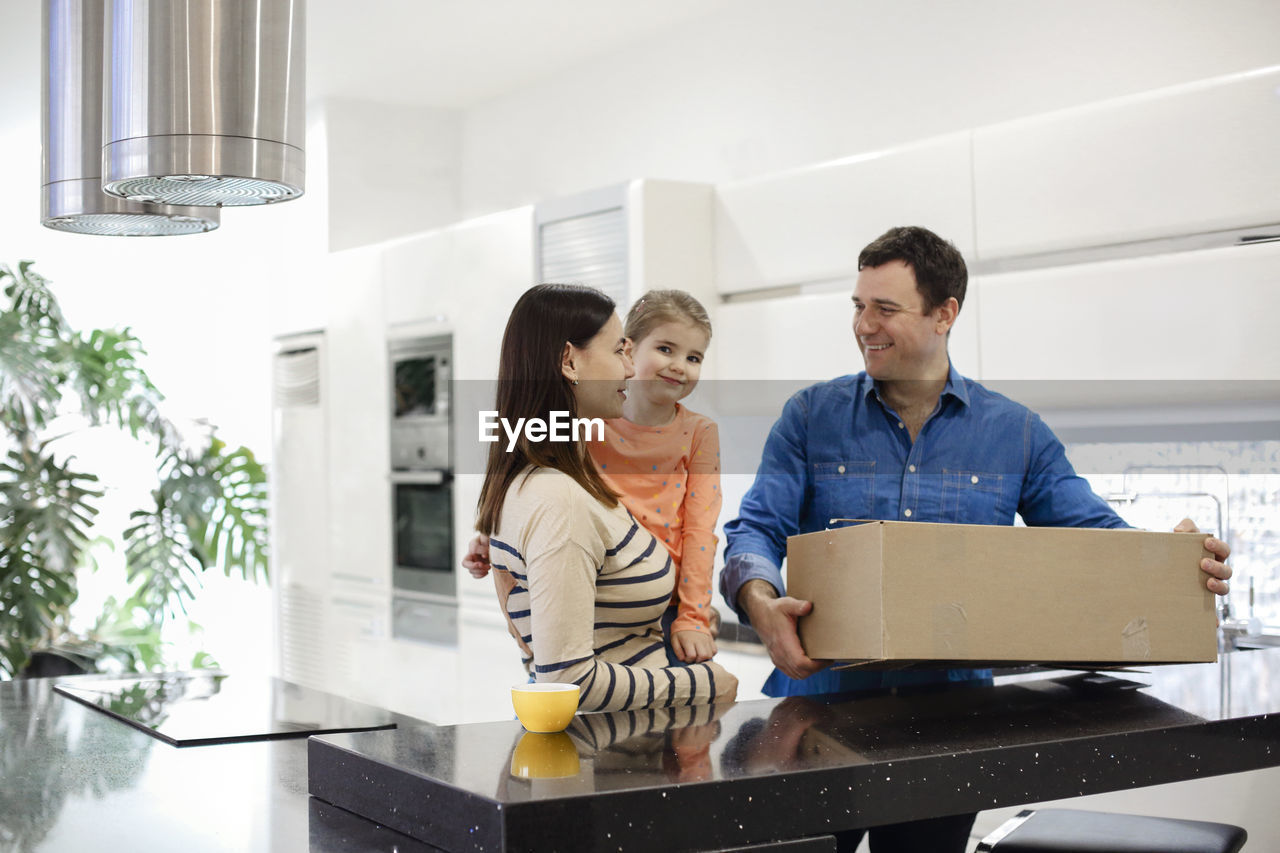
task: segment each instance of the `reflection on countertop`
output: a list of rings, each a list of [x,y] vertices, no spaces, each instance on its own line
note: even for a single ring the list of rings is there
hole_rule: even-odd
[[[0,849],[24,851],[106,850],[181,850],[185,853],[256,853],[260,851],[300,850],[328,853],[358,849],[417,853],[434,849],[330,807],[314,809],[306,792],[306,738],[221,744],[181,750],[109,715],[54,692],[55,678],[0,682]],[[397,725],[423,725],[421,720],[386,714]]]
[[[988,687],[904,689],[838,696],[749,701],[718,709],[671,709],[579,716],[567,732],[577,750],[577,773],[560,773],[562,744],[546,748],[546,774],[511,771],[533,766],[522,754],[525,734],[514,721],[317,737],[310,741],[310,791],[318,797],[448,849],[518,849],[532,839],[561,849],[711,849],[848,828],[1155,784],[1280,765],[1280,650],[1232,653],[1217,664],[1160,667],[1136,674],[1026,673]],[[560,835],[571,813],[576,836]],[[681,816],[700,814],[696,831]]]
[[[56,678],[55,691],[112,716],[174,746],[185,746],[306,736],[317,733],[388,728],[394,725],[390,712],[268,676],[234,676],[218,671],[205,670],[114,677],[94,675]]]
[[[438,724],[511,720],[509,686],[527,680],[520,653],[494,601],[462,595],[446,641],[432,642],[393,637],[387,632],[362,634],[350,640],[343,653],[326,661],[325,669],[307,675],[316,679],[312,686],[359,701]],[[739,678],[739,699],[762,699],[760,689],[772,667],[760,645],[726,639],[716,659]]]
[[[1219,664],[1165,668],[1090,681],[1088,676],[1027,674],[976,690],[777,700],[578,717],[564,739],[528,740],[514,720],[443,726],[392,714],[396,730],[177,748],[53,691],[54,679],[0,682],[0,848],[30,851],[93,849],[180,849],[187,853],[294,850],[427,852],[438,848],[308,795],[308,786],[359,787],[404,812],[429,801],[396,771],[408,765],[450,782],[425,818],[467,836],[455,849],[469,849],[488,830],[496,808],[538,832],[569,824],[590,827],[592,844],[618,832],[668,850],[667,836],[691,825],[718,827],[726,840],[809,831],[817,821],[856,823],[910,813],[911,809],[1004,805],[1280,764],[1280,653],[1279,649],[1230,654]],[[331,749],[316,762],[307,755],[325,742]]]

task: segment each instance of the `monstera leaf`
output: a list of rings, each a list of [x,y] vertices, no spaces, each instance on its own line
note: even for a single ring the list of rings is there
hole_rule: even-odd
[[[87,333],[76,335],[67,346],[65,356],[76,368],[66,379],[79,400],[81,411],[93,425],[108,423],[120,425],[136,438],[148,433],[170,444],[177,440],[173,427],[161,414],[159,407],[163,397],[140,366],[138,359],[146,354],[139,341],[127,327],[119,330],[94,329]]]
[[[214,566],[254,581],[267,576],[266,475],[248,448],[230,449],[210,431],[195,449],[161,412],[163,397],[140,364],[146,350],[128,328],[75,331],[68,326],[47,281],[25,260],[14,270],[0,264],[0,433],[6,442],[0,457],[0,676],[17,674],[40,644],[93,649],[97,655],[139,670],[162,666],[160,630],[167,619],[182,614],[199,591],[203,572]],[[47,435],[71,413],[79,424],[115,426],[155,446],[156,482],[149,505],[134,512],[123,535],[127,594],[112,601],[87,636],[68,637],[68,612],[77,595],[76,571],[93,560],[87,546],[94,531],[95,501],[102,496],[93,473],[76,470],[75,461],[56,452],[62,435]]]
[[[237,572],[249,580],[265,579],[267,563],[266,509],[267,500],[265,471],[246,447],[228,451],[225,444],[215,438],[199,457],[177,449],[167,454],[159,467],[165,477],[151,495],[155,505],[131,514],[132,525],[125,533],[129,579],[136,589],[134,601],[154,612],[164,608],[184,610],[199,588],[201,572],[219,563],[228,575]]]
[[[57,462],[44,444],[29,449],[11,451],[0,465],[0,623],[6,623],[7,630],[0,636],[0,666],[12,674],[24,663],[32,646],[49,635],[58,619],[63,618],[76,596],[75,574],[96,511],[91,501],[102,493],[92,488],[97,478]]]
[[[66,327],[56,303],[48,289],[46,281],[29,269],[31,263],[23,262],[17,274],[0,264],[0,283],[9,306],[8,310],[0,311],[0,414],[7,432],[19,440],[31,435],[49,420],[60,398],[60,347]]]

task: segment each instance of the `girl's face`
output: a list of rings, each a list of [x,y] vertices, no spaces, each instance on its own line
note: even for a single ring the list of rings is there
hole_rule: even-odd
[[[561,372],[571,381],[576,380],[578,384],[572,386],[577,408],[577,416],[585,418],[617,418],[622,416],[622,405],[626,398],[626,380],[636,373],[630,354],[630,348],[623,334],[621,322],[615,313],[585,346],[580,348],[571,344],[567,346]]]
[[[692,392],[699,379],[701,366],[709,341],[708,335],[692,323],[684,320],[675,320],[658,325],[634,345],[635,375],[636,382],[632,382],[632,390],[644,396],[646,400],[658,405],[672,405]]]

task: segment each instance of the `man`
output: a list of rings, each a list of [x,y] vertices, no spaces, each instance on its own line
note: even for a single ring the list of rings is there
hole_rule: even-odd
[[[987,670],[861,672],[832,669],[806,656],[797,638],[796,619],[811,610],[811,603],[786,596],[780,570],[788,536],[824,529],[833,517],[957,523],[1012,524],[1016,512],[1030,525],[1070,527],[1123,527],[1128,525],[1076,475],[1056,437],[1034,412],[954,372],[946,342],[963,304],[968,276],[962,256],[953,245],[922,227],[891,228],[862,251],[853,298],[855,336],[867,370],[812,386],[791,397],[768,437],[756,479],[741,504],[739,517],[725,525],[727,549],[720,591],[759,634],[776,668],[763,687],[767,695],[801,695],[944,681],[981,681],[991,678]],[[872,851],[888,849],[962,851],[974,815],[872,830]],[[1204,547],[1217,558],[1201,561],[1208,588],[1221,596],[1227,592],[1229,546],[1211,536]],[[1196,530],[1189,519],[1178,530]]]

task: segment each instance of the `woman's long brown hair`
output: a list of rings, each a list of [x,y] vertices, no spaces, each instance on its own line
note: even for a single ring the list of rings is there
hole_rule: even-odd
[[[576,401],[570,384],[560,371],[565,343],[584,348],[615,313],[615,303],[600,291],[580,285],[542,284],[527,290],[516,303],[507,322],[501,346],[496,404],[499,416],[513,423],[519,418],[540,418],[548,422],[552,411],[568,411],[570,419],[578,416]],[[491,444],[478,506],[476,528],[488,536],[496,531],[507,493],[522,470],[529,466],[554,468],[567,474],[594,497],[611,508],[617,505],[617,495],[606,486],[580,442],[529,442],[522,432],[510,453],[502,441]]]

